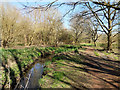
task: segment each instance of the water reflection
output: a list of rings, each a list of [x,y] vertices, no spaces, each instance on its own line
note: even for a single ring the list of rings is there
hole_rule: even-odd
[[[40,78],[43,72],[43,65],[39,63],[36,63],[25,76],[21,81],[20,83],[20,87],[25,88],[25,87],[28,88],[39,88],[40,87],[38,81]]]

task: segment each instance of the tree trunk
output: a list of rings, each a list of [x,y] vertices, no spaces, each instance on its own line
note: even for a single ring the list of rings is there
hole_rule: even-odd
[[[88,42],[89,43],[91,43],[90,39]]]
[[[111,51],[112,50],[111,45],[111,31],[108,31],[107,40],[108,38],[107,47],[107,51]]]
[[[78,38],[75,39],[75,44],[79,43],[78,42]]]
[[[27,37],[28,36],[24,35],[25,42],[25,46],[27,46]]]
[[[4,48],[7,46],[7,42],[4,40],[2,40],[1,43],[1,47]]]
[[[112,23],[110,11],[111,10],[109,6],[108,8],[108,27],[107,40],[108,38],[107,47],[107,52],[112,50],[111,45],[112,43],[112,39],[111,41],[112,37],[111,39],[112,31],[111,33],[112,29]]]
[[[94,45],[96,48],[96,42],[94,40]]]

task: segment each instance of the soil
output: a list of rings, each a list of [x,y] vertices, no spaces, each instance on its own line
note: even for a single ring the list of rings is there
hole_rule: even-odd
[[[99,57],[94,55],[93,52],[94,51],[96,50],[94,49],[89,47],[85,47],[88,48],[83,52],[79,52],[79,54],[84,56],[85,57],[84,62],[89,63],[85,65],[86,72],[92,75],[94,77],[92,78],[91,79],[92,88],[113,88],[114,90],[119,89],[120,89],[120,61],[118,61],[110,59],[102,58],[102,55],[100,56]],[[112,57],[107,57],[110,58]]]

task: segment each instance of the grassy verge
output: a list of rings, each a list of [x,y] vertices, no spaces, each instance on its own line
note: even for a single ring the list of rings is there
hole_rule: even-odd
[[[2,78],[0,80],[2,81],[0,81],[5,89],[6,88],[10,85],[8,85],[10,82],[11,86],[14,86],[22,75],[23,75],[23,71],[30,65],[36,61],[34,60],[40,60],[41,57],[45,57],[49,55],[55,54],[63,52],[67,52],[77,50],[78,48],[82,48],[80,46],[64,45],[60,47],[55,47],[37,48],[36,47],[21,49],[1,49],[1,52],[0,53],[2,62],[2,66],[4,69],[2,74]]]

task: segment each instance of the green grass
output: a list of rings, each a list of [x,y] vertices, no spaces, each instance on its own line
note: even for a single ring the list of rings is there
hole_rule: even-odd
[[[100,56],[98,52],[94,51],[94,53],[96,56]]]
[[[117,56],[113,58],[117,59],[115,60],[119,60],[119,57]]]
[[[78,48],[81,48],[81,46],[77,46],[69,45],[71,46],[67,45],[69,46],[54,47],[42,47],[38,48],[34,47],[21,49],[0,49],[0,55],[2,59],[2,63],[5,64],[5,67],[8,63],[13,64],[11,63],[15,62],[15,65],[10,66],[11,69],[13,74],[15,74],[14,76],[15,78],[19,78],[20,76],[20,72],[24,72],[23,71],[27,66],[31,64],[37,59],[41,60],[40,59],[40,57],[43,55],[49,54],[47,55],[55,54],[63,52],[75,51],[76,49],[76,52]],[[50,60],[49,62],[44,63],[47,65],[51,64]],[[50,70],[48,67],[46,70]],[[3,73],[5,74],[7,72]],[[3,79],[5,76],[5,75],[2,76],[4,76]],[[7,61],[9,60],[10,62]],[[21,69],[22,71],[19,70]]]
[[[54,47],[41,48],[39,49],[34,47],[32,48],[18,49],[2,49],[2,52],[0,54],[2,55],[2,59],[3,61],[7,60],[11,58],[12,59],[16,59],[17,57],[18,61],[20,61],[22,63],[22,67],[24,67],[28,64],[34,62],[34,60],[39,58],[40,56],[41,58],[42,53],[44,55],[46,53],[51,54],[53,50],[55,54],[63,52],[66,52],[74,50],[74,49],[65,48],[61,47],[56,48]]]
[[[63,79],[64,75],[64,73],[63,72],[55,71],[53,74],[53,76],[54,78],[59,80],[62,79]]]
[[[81,74],[83,78],[85,76],[86,78],[85,73],[82,72],[85,70],[78,68],[83,66],[79,63],[81,63],[80,55],[79,55],[74,52],[71,52],[75,54],[71,55],[71,53],[69,54],[68,52],[66,56],[66,54],[59,54],[53,57],[53,60],[55,60],[48,65],[47,63],[46,67],[47,67],[44,72],[47,70],[48,70],[47,74],[43,75],[43,76],[39,81],[39,82],[41,86],[41,88],[71,88],[72,85],[70,85],[74,83],[78,84],[79,81],[80,83],[81,76]],[[53,70],[50,70],[51,69]],[[75,81],[77,82],[74,82]]]
[[[40,85],[45,84],[44,78],[43,80],[42,78],[38,80],[38,81]]]
[[[54,69],[49,68],[45,67],[47,68],[44,68],[44,71],[52,71]]]
[[[51,61],[47,61],[46,63],[45,61],[45,65],[47,65],[51,64]]]
[[[94,47],[94,44],[88,43],[83,43],[85,44],[80,44],[81,46],[85,46]]]

